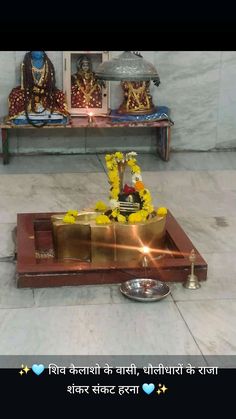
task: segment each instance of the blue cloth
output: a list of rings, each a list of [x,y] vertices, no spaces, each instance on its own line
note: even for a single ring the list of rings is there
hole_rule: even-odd
[[[48,119],[47,121],[47,125],[53,124],[57,125],[68,124],[69,120],[69,118],[67,117],[63,117],[63,119]],[[16,119],[18,118],[10,120],[11,123],[15,125],[29,125],[29,123],[27,119]],[[41,125],[41,124],[46,121],[44,119],[38,120],[40,119],[35,120],[32,118],[29,119],[35,124]]]
[[[146,122],[151,121],[149,122],[155,121],[166,120],[170,120],[171,122],[170,115],[170,109],[166,106],[158,106],[160,107],[156,107],[153,113],[141,115],[121,114],[116,111],[118,110],[111,110],[112,122],[116,123],[117,122]]]

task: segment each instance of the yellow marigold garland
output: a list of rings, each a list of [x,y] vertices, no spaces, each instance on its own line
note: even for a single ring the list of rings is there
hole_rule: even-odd
[[[137,163],[136,157],[137,153],[135,152],[123,153],[118,151],[112,154],[106,154],[105,158],[107,171],[109,182],[111,186],[109,196],[111,210],[109,215],[99,215],[96,219],[96,224],[103,224],[110,223],[112,219],[124,224],[127,220],[130,223],[145,222],[148,218],[150,214],[154,215],[163,216],[167,215],[167,208],[161,207],[154,211],[154,207],[152,203],[152,197],[150,191],[147,189],[142,181],[141,169]],[[142,209],[126,217],[120,214],[119,205],[120,184],[119,167],[120,163],[129,166],[132,174],[132,182],[136,191],[138,192],[142,202]],[[95,208],[96,211],[105,211],[108,209],[102,201],[97,201]]]

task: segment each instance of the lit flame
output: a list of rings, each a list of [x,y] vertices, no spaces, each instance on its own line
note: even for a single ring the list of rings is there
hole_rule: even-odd
[[[144,246],[141,248],[141,252],[146,255],[150,252],[150,250],[148,246]]]

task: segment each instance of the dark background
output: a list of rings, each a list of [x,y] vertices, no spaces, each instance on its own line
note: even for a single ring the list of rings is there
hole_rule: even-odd
[[[109,375],[105,374],[101,371],[101,375],[73,375],[68,372],[64,375],[49,374],[47,369],[39,376],[35,375],[32,370],[21,376],[19,373],[20,369],[0,369],[0,380],[1,402],[2,408],[14,394],[14,403],[10,405],[22,410],[23,406],[27,407],[28,401],[33,403],[34,409],[46,407],[55,412],[57,408],[77,405],[81,408],[84,403],[91,410],[99,403],[106,405],[111,402],[113,407],[117,404],[121,407],[124,403],[132,407],[132,417],[136,410],[141,405],[148,409],[146,417],[154,415],[149,409],[154,407],[159,411],[174,408],[177,415],[182,417],[184,413],[188,413],[187,417],[192,417],[193,413],[201,412],[201,417],[205,417],[206,410],[210,409],[212,413],[215,407],[227,407],[228,413],[234,406],[236,369],[218,369],[218,375],[202,375],[196,370],[194,375],[186,374],[184,370],[182,375],[158,375],[152,376],[143,373],[141,368],[139,376],[113,374]],[[66,390],[68,385],[79,385],[140,385],[139,395],[95,395],[90,388],[90,395],[69,394]],[[157,387],[149,396],[141,388],[143,383],[152,383]],[[165,394],[157,395],[156,391],[159,383],[164,384],[168,389]],[[158,416],[157,410],[155,416]]]

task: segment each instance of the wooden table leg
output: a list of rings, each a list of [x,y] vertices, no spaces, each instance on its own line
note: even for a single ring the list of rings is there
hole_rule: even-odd
[[[157,149],[160,156],[162,160],[167,161],[169,160],[170,149],[171,131],[171,127],[169,126],[165,127],[163,127],[157,128]]]
[[[2,144],[2,150],[3,160],[3,164],[9,164],[9,150],[8,137],[8,133],[6,128],[1,128]]]

